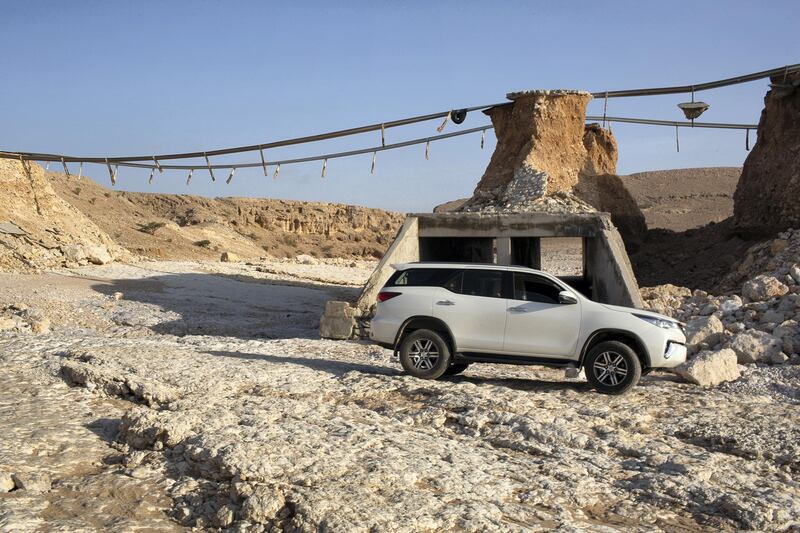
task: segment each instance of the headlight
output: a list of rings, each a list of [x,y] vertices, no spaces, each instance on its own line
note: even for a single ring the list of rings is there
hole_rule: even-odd
[[[675,321],[669,320],[648,316],[635,314],[636,317],[641,319],[655,326],[665,329],[679,329],[679,323]]]

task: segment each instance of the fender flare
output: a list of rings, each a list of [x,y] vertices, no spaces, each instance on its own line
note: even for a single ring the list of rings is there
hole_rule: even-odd
[[[417,323],[421,326],[414,329],[425,329],[442,330],[446,331],[448,338],[452,354],[454,355],[457,351],[456,340],[451,330],[443,320],[434,317],[423,315],[415,315],[405,320],[399,328],[394,341],[394,353],[397,354],[400,341],[403,337],[406,330],[413,323],[416,327]]]
[[[584,360],[589,347],[598,336],[606,334],[612,334],[632,339],[636,345],[637,352],[641,354],[644,368],[649,368],[651,364],[651,358],[646,346],[639,336],[629,331],[611,328],[604,328],[595,331],[589,335],[582,348],[579,360],[579,368],[583,366]]]

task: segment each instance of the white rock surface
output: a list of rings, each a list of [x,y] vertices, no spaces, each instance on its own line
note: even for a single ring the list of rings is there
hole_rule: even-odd
[[[721,321],[714,315],[694,317],[685,326],[686,336],[686,342],[688,346],[692,347],[703,343],[712,346],[718,342],[720,334],[724,331],[724,327]]]
[[[4,493],[9,492],[15,488],[15,483],[11,473],[1,470],[0,471],[0,493]]]
[[[336,342],[317,339],[317,320],[326,301],[352,298],[370,269],[331,265],[299,265],[293,261],[268,268],[287,273],[261,272],[247,265],[154,263],[80,268],[67,275],[43,275],[27,278],[0,273],[0,297],[48,310],[52,332],[35,336],[16,331],[0,332],[0,464],[12,471],[43,471],[58,479],[49,493],[24,495],[16,491],[0,502],[0,530],[55,529],[167,530],[171,527],[230,527],[234,531],[448,531],[562,530],[571,531],[777,530],[800,520],[800,490],[791,478],[800,464],[800,427],[789,423],[800,404],[800,367],[750,365],[739,379],[705,391],[656,371],[624,398],[594,394],[585,382],[565,382],[560,370],[475,364],[463,375],[430,383],[403,375],[389,352],[361,342]],[[139,319],[129,326],[114,321],[120,309]],[[94,526],[73,510],[92,506]],[[108,297],[124,286],[125,300],[115,301]],[[347,285],[331,285],[333,278],[349,280]]]
[[[712,387],[728,381],[733,381],[739,378],[740,374],[737,362],[737,353],[730,349],[724,349],[717,351],[703,351],[675,369],[676,373],[688,381],[704,387]]]
[[[750,330],[736,335],[730,343],[730,347],[737,355],[739,363],[745,364],[769,360],[781,351],[782,345],[779,339],[765,332],[754,330]]]

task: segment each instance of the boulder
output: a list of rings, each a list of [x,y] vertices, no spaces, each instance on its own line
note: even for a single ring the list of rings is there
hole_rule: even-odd
[[[733,296],[726,298],[719,303],[719,308],[725,316],[732,315],[742,307],[743,303],[741,298],[737,295],[733,295]]]
[[[787,362],[789,358],[785,353],[781,352],[777,352],[770,355],[765,361],[766,362],[774,365],[779,364],[783,364]]]
[[[15,488],[15,483],[11,474],[0,469],[0,494],[9,492]]]
[[[8,317],[0,317],[0,331],[7,331],[15,329],[18,323],[13,319]]]
[[[750,330],[736,334],[731,341],[730,348],[736,353],[739,364],[747,364],[762,361],[767,361],[776,354],[781,352],[782,344],[780,340],[772,335],[758,330]]]
[[[237,262],[241,261],[240,257],[234,253],[232,252],[223,252],[220,257],[220,261],[223,262]]]
[[[86,260],[86,252],[84,248],[80,245],[73,244],[71,245],[62,246],[61,249],[62,253],[67,261],[77,263]]]
[[[36,317],[28,319],[28,322],[31,328],[31,331],[35,334],[45,334],[50,332],[51,323],[49,318],[45,317]]]
[[[760,322],[765,324],[768,323],[774,323],[778,324],[782,323],[785,319],[785,315],[780,311],[773,309],[769,309],[763,313],[760,318]]]
[[[686,325],[686,344],[690,347],[698,345],[702,343],[712,346],[719,342],[720,334],[724,331],[724,327],[721,321],[713,315],[692,318]]]
[[[796,264],[791,267],[789,271],[789,275],[793,278],[795,282],[800,283],[800,265]]]
[[[302,254],[295,257],[296,261],[301,264],[310,265],[315,265],[319,264],[319,260],[314,257],[306,254]]]
[[[112,262],[112,258],[107,249],[104,245],[85,246],[86,259],[92,264],[101,265]]]
[[[800,90],[786,90],[782,88],[800,80],[800,73],[792,73],[785,76],[781,74],[772,77],[771,81],[774,86],[765,96],[765,105],[758,125],[757,140],[744,163],[742,173],[734,195],[734,222],[738,232],[751,236],[769,235],[788,228],[800,227],[800,202],[796,202],[800,194],[800,150]]]
[[[796,320],[786,320],[773,330],[772,335],[778,338],[793,337],[800,334],[800,328]]]
[[[754,302],[767,300],[774,297],[778,297],[783,295],[790,291],[788,287],[773,276],[765,275],[759,275],[743,284],[742,291],[742,295]]]
[[[730,349],[723,349],[718,351],[703,351],[693,358],[675,368],[675,372],[687,381],[705,387],[712,387],[727,381],[733,381],[739,378],[740,374],[737,362],[737,353]]]
[[[342,340],[352,338],[356,325],[355,315],[356,311],[348,302],[336,301],[327,301],[325,311],[320,322],[320,336],[324,338]]]

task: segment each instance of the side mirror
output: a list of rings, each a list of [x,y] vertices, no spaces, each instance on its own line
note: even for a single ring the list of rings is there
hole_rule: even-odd
[[[577,304],[578,301],[576,297],[568,291],[561,291],[558,295],[558,299],[560,304]]]

